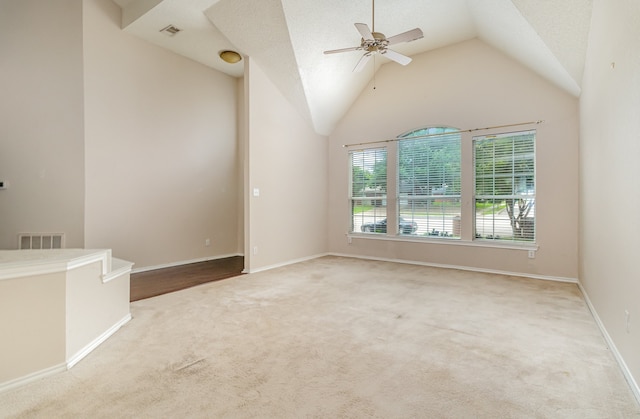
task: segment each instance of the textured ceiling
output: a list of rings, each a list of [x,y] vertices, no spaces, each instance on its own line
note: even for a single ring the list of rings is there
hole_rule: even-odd
[[[379,56],[359,73],[351,72],[361,55],[359,51],[328,55],[322,51],[359,45],[360,37],[353,24],[357,22],[372,25],[372,4],[369,0],[114,0],[123,10],[122,28],[132,34],[235,77],[243,76],[243,63],[228,64],[218,59],[218,52],[225,49],[234,49],[254,60],[280,90],[311,124],[318,133],[328,135],[371,79],[376,69],[382,64],[399,65]],[[591,14],[592,0],[377,0],[375,4],[375,30],[389,37],[417,27],[423,30],[424,38],[408,43],[394,45],[392,49],[409,56],[476,37],[483,40],[575,96],[580,95]],[[170,24],[182,29],[176,36],[169,36],[159,31]]]

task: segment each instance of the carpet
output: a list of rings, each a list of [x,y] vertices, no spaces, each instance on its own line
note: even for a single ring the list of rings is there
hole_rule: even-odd
[[[0,417],[23,418],[203,417],[240,418],[640,418],[640,409],[575,284],[350,258],[327,257],[213,283],[131,303],[133,320],[70,370],[0,395]]]

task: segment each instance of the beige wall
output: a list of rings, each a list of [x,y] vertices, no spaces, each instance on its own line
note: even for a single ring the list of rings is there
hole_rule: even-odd
[[[20,250],[0,251],[0,334],[2,341],[0,348],[0,392],[73,366],[131,319],[129,308],[131,263],[112,258],[110,250],[48,249],[44,250]]]
[[[316,134],[297,110],[282,95],[255,62],[250,59],[245,65],[246,142],[245,173],[248,190],[245,197],[245,265],[249,272],[305,258],[326,252],[327,210],[327,138]],[[259,197],[253,197],[253,188],[259,188]]]
[[[578,100],[479,40],[472,40],[416,56],[409,66],[403,67],[392,63],[383,65],[376,75],[376,90],[370,85],[359,97],[330,138],[329,217],[330,221],[329,250],[335,253],[404,260],[572,280],[577,280],[578,190]],[[415,128],[441,125],[467,129],[516,123],[544,119],[544,124],[503,130],[483,131],[475,135],[536,128],[537,187],[536,216],[537,251],[535,259],[528,259],[527,251],[463,245],[450,245],[353,238],[349,245],[346,234],[349,229],[348,178],[348,144],[389,139]],[[473,236],[471,191],[473,186],[471,133],[462,135],[463,187],[467,191],[462,210],[463,237],[468,244]]]
[[[135,269],[223,255],[237,254],[241,250],[237,230],[239,212],[238,201],[236,79],[141,40],[120,30],[120,8],[109,0],[84,1],[85,134],[86,160],[86,202],[85,247],[90,248],[112,248],[114,256],[135,262]],[[210,247],[204,246],[207,238],[211,241]]]
[[[65,271],[40,275],[35,275],[29,278],[24,277],[0,280],[0,332],[2,339],[0,346],[0,384],[54,367],[64,366],[66,345],[65,338]]]
[[[640,13],[640,3],[634,0],[606,1],[594,1],[592,24],[580,106],[581,133],[580,154],[581,165],[580,202],[581,221],[580,236],[580,280],[599,317],[626,363],[636,382],[640,381],[640,306],[637,301],[640,294],[637,254],[640,223],[636,209],[640,207],[640,166],[637,161],[640,154]],[[627,330],[625,310],[629,311],[630,321]]]
[[[82,0],[2,0],[0,5],[0,89],[2,96],[0,103],[0,180],[10,183],[9,189],[0,190],[0,249],[17,249],[17,233],[26,232],[62,232],[66,234],[66,242],[68,247],[82,247],[84,242],[84,182],[82,34]]]

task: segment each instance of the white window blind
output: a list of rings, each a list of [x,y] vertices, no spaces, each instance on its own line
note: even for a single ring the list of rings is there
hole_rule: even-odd
[[[400,217],[400,234],[413,234],[426,237],[460,238],[461,182],[461,137],[458,129],[445,127],[430,127],[413,131],[402,136],[398,143],[398,213]]]
[[[387,153],[386,148],[372,148],[361,150],[354,150],[349,152],[351,171],[350,194],[351,214],[351,232],[386,233],[387,179]]]
[[[490,136],[474,137],[475,191],[475,230],[477,239],[508,241],[535,241],[535,131],[527,131]]]

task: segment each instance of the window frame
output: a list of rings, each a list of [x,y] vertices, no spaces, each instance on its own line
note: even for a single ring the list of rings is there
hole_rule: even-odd
[[[521,131],[507,132],[489,135],[476,136],[472,137],[472,146],[473,162],[472,166],[473,176],[473,195],[472,199],[473,219],[473,240],[480,242],[503,243],[531,245],[536,245],[537,241],[535,208],[537,203],[537,148],[537,133],[535,129]],[[481,179],[490,179],[494,194],[478,193],[479,187],[477,146],[481,142],[493,142],[493,148],[492,175],[483,175]],[[507,158],[507,161],[511,160],[511,170],[507,172],[504,167],[499,174],[496,170],[497,166],[495,148],[496,140],[512,138],[511,147],[511,159]],[[492,210],[492,216],[489,220],[492,234],[480,234],[478,224],[478,203],[480,201],[493,201]],[[531,136],[531,150],[518,156],[515,150],[515,138]],[[526,154],[531,154],[531,170],[526,172],[516,170],[516,160],[527,160]],[[509,205],[505,203],[505,209],[499,212],[507,211],[508,221],[496,216],[496,200],[500,209],[502,201],[513,200],[510,212]],[[511,193],[497,193],[496,179],[507,179],[506,185],[510,186]],[[516,182],[521,184],[524,179],[523,193],[516,193]],[[515,219],[516,207],[516,199],[518,203],[518,214]],[[531,176],[532,185],[529,184],[527,176]],[[499,236],[500,231],[508,236]],[[507,222],[511,231],[507,230],[506,224]],[[504,158],[508,154],[503,154],[499,157]],[[519,182],[515,181],[516,177],[520,177]],[[529,201],[523,205],[520,201]],[[533,217],[529,215],[533,209]],[[520,217],[524,211],[524,219]],[[495,226],[501,222],[500,228]],[[523,236],[518,239],[517,234]],[[503,192],[506,186],[502,185]]]
[[[418,239],[461,240],[462,182],[462,135],[458,128],[447,126],[427,126],[411,130],[397,137],[396,163],[396,211],[403,224],[398,234],[404,236],[410,236]],[[448,163],[439,159],[438,152],[447,148],[455,150],[457,159],[453,160],[453,165],[457,167],[457,172],[447,170]],[[411,179],[403,178],[403,161],[414,159],[419,157],[425,164],[419,166],[417,171],[414,169],[408,172]],[[424,154],[419,155],[413,150],[403,156],[404,145],[410,146],[413,144],[423,148]],[[425,217],[415,215],[421,203],[424,207]],[[415,223],[416,232],[407,234],[409,223]],[[453,202],[454,212],[450,215],[447,207],[449,202]],[[449,187],[459,192],[448,194]],[[401,209],[404,201],[409,208]],[[421,192],[416,194],[416,189]],[[408,187],[410,193],[406,193]],[[438,188],[438,193],[434,192]]]
[[[386,146],[374,146],[376,147],[358,148],[353,148],[348,151],[349,177],[349,191],[350,223],[349,234],[386,235],[387,231],[385,222],[384,226],[384,231],[380,231],[383,227],[381,222],[386,219],[388,212],[388,188],[389,184],[388,169],[388,150]],[[363,152],[362,167],[368,164],[373,169],[372,174],[375,173],[375,167],[377,163],[376,156],[381,154],[385,163],[384,170],[384,182],[380,179],[374,179],[373,184],[377,186],[384,184],[384,189],[383,193],[379,193],[375,192],[376,187],[368,192],[372,192],[367,195],[366,188],[366,183],[363,177],[362,186],[362,195],[354,194],[353,188],[355,183],[353,178],[354,174],[354,154]],[[354,212],[357,201],[360,201],[360,206],[364,206],[366,200],[372,208],[373,214],[366,216],[363,210],[360,217],[360,223],[356,223],[357,218]],[[369,161],[364,158],[365,153],[374,153],[373,161]],[[365,231],[365,224],[372,224],[372,231]],[[372,218],[372,222],[366,222],[364,221]],[[385,209],[383,214],[377,213]]]
[[[534,226],[535,230],[534,240],[530,241],[490,240],[476,239],[475,234],[476,229],[475,210],[475,156],[472,132],[477,130],[460,130],[461,137],[460,188],[461,209],[460,214],[461,233],[459,239],[452,240],[448,238],[442,239],[441,237],[398,234],[397,226],[390,225],[388,231],[376,234],[362,232],[353,228],[353,210],[350,203],[352,199],[352,173],[350,152],[378,148],[387,150],[387,176],[386,213],[391,217],[398,217],[399,182],[398,154],[397,142],[401,137],[418,129],[411,129],[391,140],[347,144],[343,146],[347,152],[348,181],[345,208],[349,215],[350,219],[346,226],[345,236],[350,245],[352,238],[370,240],[380,240],[389,242],[430,243],[442,245],[536,251],[539,247],[537,221]],[[525,132],[530,131],[535,134],[533,155],[534,159],[534,185],[537,190],[537,155],[538,131],[534,128],[514,132]],[[489,130],[485,137],[513,134],[513,132],[497,131],[496,127]],[[423,128],[438,127],[437,125],[423,126]],[[395,154],[396,158],[388,159]]]

